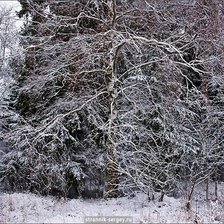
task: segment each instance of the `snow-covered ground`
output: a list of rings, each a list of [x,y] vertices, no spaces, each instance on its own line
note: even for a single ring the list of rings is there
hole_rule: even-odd
[[[219,184],[218,201],[211,200],[207,203],[205,200],[204,186],[202,186],[193,199],[192,208],[190,212],[186,212],[186,199],[184,198],[175,199],[171,197],[164,196],[164,202],[152,201],[148,202],[146,195],[138,194],[133,198],[129,198],[125,197],[116,199],[104,200],[106,199],[95,200],[74,199],[72,200],[58,199],[51,197],[42,197],[31,194],[14,193],[12,194],[0,194],[0,223],[80,223],[84,223],[85,216],[123,216],[132,218],[134,223],[224,223],[224,183]],[[215,196],[210,194],[211,199]]]

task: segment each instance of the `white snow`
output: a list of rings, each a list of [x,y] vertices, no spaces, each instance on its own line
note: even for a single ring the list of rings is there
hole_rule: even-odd
[[[16,0],[4,0],[6,1],[2,0],[0,2],[0,6],[3,7],[8,7],[6,8],[14,7],[12,8],[16,7],[19,7],[20,5],[20,3]]]
[[[22,25],[23,25],[24,19],[20,18],[17,17],[16,12],[19,12],[21,10],[21,6],[19,2],[16,0],[9,0],[3,1],[5,0],[0,0],[0,8],[12,9],[12,13],[13,12],[12,16],[15,17],[15,25],[19,30]]]
[[[93,199],[86,200],[82,199],[74,199],[70,200],[62,199],[58,199],[51,197],[41,197],[33,194],[17,193],[0,195],[0,223],[80,223],[84,223],[84,218],[87,216],[94,216],[98,217],[103,216],[113,216],[130,217],[133,219],[133,223],[193,223],[224,223],[224,183],[219,184],[218,200],[205,201],[205,194],[202,187],[192,200],[192,208],[190,212],[186,211],[186,198],[175,199],[171,197],[164,196],[164,202],[158,202],[158,198],[149,202],[146,195],[139,193],[133,198],[129,198],[125,197],[121,198],[108,200],[102,199],[99,200]],[[211,199],[215,196],[211,194]]]

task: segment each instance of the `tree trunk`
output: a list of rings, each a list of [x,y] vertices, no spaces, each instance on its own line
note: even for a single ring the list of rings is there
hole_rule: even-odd
[[[210,200],[209,199],[209,179],[207,177],[206,184],[206,201]]]
[[[218,200],[218,181],[215,181],[215,200]]]
[[[117,148],[116,144],[117,140],[116,141],[118,131],[117,128],[117,76],[116,61],[118,52],[120,48],[120,46],[113,49],[113,44],[111,49],[115,52],[111,55],[110,62],[111,71],[108,75],[109,78],[108,83],[108,89],[109,113],[108,124],[109,122],[108,130],[107,151],[108,158],[107,171],[107,177],[108,181],[107,182],[106,193],[105,197],[117,197],[118,195],[118,182],[117,162]]]

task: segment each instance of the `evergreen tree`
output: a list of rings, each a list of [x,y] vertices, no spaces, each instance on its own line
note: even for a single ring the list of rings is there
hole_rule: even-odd
[[[20,0],[22,9],[18,15],[27,19],[23,29],[21,43],[25,49],[25,62],[16,78],[17,85],[14,89],[15,99],[12,103],[21,120],[4,135],[5,140],[12,143],[14,148],[0,160],[0,175],[5,187],[17,190],[28,190],[44,194],[53,194],[71,197],[98,197],[102,196],[115,197],[121,194],[129,194],[137,189],[147,192],[161,191],[163,195],[180,186],[183,181],[198,183],[212,173],[217,165],[223,168],[222,148],[223,123],[222,104],[222,95],[223,81],[218,81],[219,89],[213,98],[214,85],[212,80],[222,76],[220,46],[215,45],[221,41],[220,24],[212,34],[212,29],[204,24],[203,16],[209,16],[212,26],[218,14],[207,13],[207,8],[214,9],[219,13],[218,1],[195,3],[168,3],[162,0],[145,2],[141,0],[127,1],[104,0],[60,1],[28,1]],[[216,47],[211,49],[205,48],[209,44],[208,37]],[[219,118],[219,131],[215,131],[217,114]],[[216,57],[217,65],[212,66],[208,64]],[[213,72],[219,68],[219,76]],[[192,25],[192,20],[200,22]],[[211,87],[211,92],[207,92],[207,87]],[[210,108],[215,108],[213,115]]]

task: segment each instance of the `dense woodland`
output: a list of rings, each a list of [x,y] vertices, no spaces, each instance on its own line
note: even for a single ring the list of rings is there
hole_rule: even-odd
[[[9,62],[14,80],[9,98],[5,100],[4,112],[1,116],[1,137],[9,146],[0,160],[0,179],[5,189],[16,191],[29,191],[46,195],[50,194],[62,197],[76,198],[80,196],[85,198],[114,197],[125,195],[132,195],[137,191],[146,192],[152,200],[154,192],[161,192],[161,201],[164,194],[188,193],[190,202],[192,191],[196,185],[206,180],[218,182],[224,180],[224,59],[224,5],[223,0],[65,0],[19,0],[22,10],[17,13],[19,17],[25,19],[20,38],[20,44],[23,55],[12,57]]]

